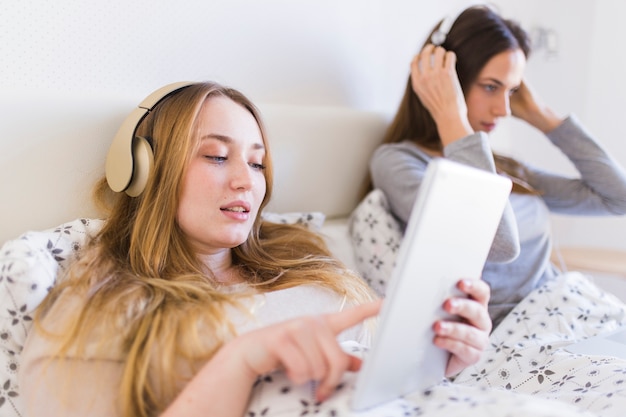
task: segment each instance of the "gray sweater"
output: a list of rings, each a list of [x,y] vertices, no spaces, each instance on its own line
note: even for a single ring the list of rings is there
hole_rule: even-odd
[[[581,215],[626,215],[626,172],[584,129],[572,115],[547,135],[548,139],[568,157],[580,174],[580,178],[571,178],[540,170],[527,165],[530,185],[541,192],[541,196],[512,194],[495,237],[489,257],[483,271],[483,279],[491,286],[490,314],[495,327],[517,303],[536,287],[557,275],[559,271],[550,261],[552,246],[549,213]],[[404,227],[407,222],[427,165],[432,158],[408,140],[400,143],[382,145],[375,152],[370,163],[373,185],[384,192],[389,202],[392,213]],[[453,143],[444,149],[444,157],[472,166],[495,172],[493,158],[486,133],[478,132]]]

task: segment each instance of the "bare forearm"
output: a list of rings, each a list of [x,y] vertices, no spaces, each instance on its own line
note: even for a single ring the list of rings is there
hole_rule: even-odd
[[[467,119],[464,115],[457,114],[436,116],[435,120],[437,128],[443,147],[448,145],[474,133]]]
[[[243,417],[247,407],[253,383],[256,379],[256,375],[251,374],[242,364],[241,358],[236,355],[232,355],[227,348],[222,348],[200,371],[189,383],[177,398],[161,416],[166,417],[183,416],[187,417],[200,416]]]

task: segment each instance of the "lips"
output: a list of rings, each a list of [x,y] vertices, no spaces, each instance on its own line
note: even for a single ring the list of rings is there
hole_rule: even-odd
[[[222,211],[239,212],[246,213],[250,211],[248,210],[243,207],[229,207],[227,208],[221,208]]]
[[[495,122],[493,123],[482,123],[482,124],[484,131],[489,132],[495,128],[496,127],[496,123]]]
[[[250,210],[250,204],[244,201],[236,201],[228,204],[219,208],[222,211],[237,213],[248,213]]]

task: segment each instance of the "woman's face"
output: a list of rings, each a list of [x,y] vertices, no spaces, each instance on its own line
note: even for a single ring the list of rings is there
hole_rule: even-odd
[[[499,119],[510,115],[510,96],[521,84],[526,63],[526,58],[520,49],[503,51],[491,58],[479,73],[477,79],[470,86],[466,94],[466,102],[468,110],[468,116],[471,127],[476,131],[490,132],[495,128]]]
[[[208,99],[203,105],[199,114],[198,126],[199,142],[196,152],[192,156],[183,182],[181,199],[177,214],[178,223],[198,253],[208,255],[238,246],[247,239],[266,191],[266,182],[264,171],[265,148],[260,129],[253,115],[242,106],[228,98],[219,95]]]

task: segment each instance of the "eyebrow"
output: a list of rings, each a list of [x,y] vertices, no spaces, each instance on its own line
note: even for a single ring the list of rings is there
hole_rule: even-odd
[[[489,77],[487,77],[479,81],[482,82],[491,82],[498,85],[499,86],[504,86],[504,84],[500,81],[497,79]]]
[[[487,78],[477,81],[482,83],[487,82],[491,82],[499,86],[500,87],[504,87],[504,84],[500,81],[497,79],[490,77],[485,77]],[[515,90],[519,88],[520,86],[521,85],[517,85],[513,87],[509,90]]]
[[[213,139],[224,143],[229,144],[234,142],[234,139],[231,137],[226,135],[216,134],[207,134],[200,137],[201,141]],[[264,144],[260,143],[254,143],[251,147],[255,150],[264,150],[265,148]]]

